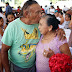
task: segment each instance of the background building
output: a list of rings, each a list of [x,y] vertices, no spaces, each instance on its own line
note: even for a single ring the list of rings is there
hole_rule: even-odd
[[[72,4],[72,0],[36,0],[44,9],[45,5],[49,6],[51,1],[55,7],[55,9],[57,5],[61,8],[63,8],[65,4],[68,8],[72,6],[71,2]],[[9,2],[10,6],[15,8],[16,10],[18,6],[21,6],[22,8],[23,4],[28,0],[0,0],[0,6],[5,8],[5,3],[8,2]]]

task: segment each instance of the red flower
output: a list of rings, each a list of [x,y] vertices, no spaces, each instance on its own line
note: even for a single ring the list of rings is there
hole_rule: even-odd
[[[72,65],[72,61],[68,55],[64,54],[58,54],[60,53],[57,54],[52,56],[49,60],[49,65],[51,72],[71,72]]]

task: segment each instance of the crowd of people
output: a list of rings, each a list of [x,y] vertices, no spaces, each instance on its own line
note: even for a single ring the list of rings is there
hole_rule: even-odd
[[[52,4],[49,9],[49,7],[46,6],[48,5],[46,5],[42,13],[44,14],[42,15],[48,14],[55,15],[56,19],[57,19],[61,22],[58,24],[59,28],[61,28],[65,30],[66,29],[68,29],[72,31],[72,26],[71,28],[72,22],[72,16],[71,18],[72,12],[72,8],[70,7],[71,8],[67,8],[65,5],[63,9],[60,9],[58,5],[57,7],[56,10]],[[68,42],[70,48],[72,45],[71,37],[72,33],[71,31],[70,36]]]
[[[55,54],[59,53],[63,53],[71,57],[72,59],[71,53],[69,47],[71,47],[72,45],[72,20],[71,16],[72,14],[70,9],[66,11],[59,8],[59,6],[57,6],[57,9],[53,8],[55,7],[51,5],[49,9],[45,8],[44,9],[34,0],[30,0],[26,1],[20,11],[19,7],[18,6],[17,14],[15,13],[13,13],[12,9],[8,2],[6,4],[6,9],[5,16],[2,11],[1,9],[0,12],[0,68],[1,72],[34,72],[51,72],[50,68],[49,67],[49,62],[48,62],[50,57]],[[71,32],[69,41],[68,43],[65,34],[64,29],[71,29]],[[47,7],[46,5],[45,7]]]

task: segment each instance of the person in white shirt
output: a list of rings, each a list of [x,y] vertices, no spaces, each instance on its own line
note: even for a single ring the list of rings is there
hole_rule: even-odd
[[[68,29],[69,27],[69,26],[71,19],[71,15],[70,14],[66,14],[65,16],[65,20],[66,22],[64,26],[65,29]]]
[[[59,12],[59,17],[61,20],[60,21],[60,25],[62,25],[64,21],[63,13],[61,12]]]
[[[61,26],[59,24],[59,28],[68,29],[69,27],[70,22],[71,18],[71,15],[70,14],[66,14],[65,17],[64,21]]]
[[[59,17],[61,18],[59,26],[59,28],[64,28],[64,24],[65,18],[63,17],[63,13],[61,12],[59,12]]]
[[[53,15],[55,11],[54,7],[52,5],[50,8],[50,14]]]
[[[69,10],[69,8],[64,5],[63,11],[65,11]]]
[[[44,10],[47,15],[47,13],[48,8],[46,4]]]

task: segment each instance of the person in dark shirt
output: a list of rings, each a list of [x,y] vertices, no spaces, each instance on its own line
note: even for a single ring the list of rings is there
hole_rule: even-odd
[[[5,14],[7,18],[7,14],[12,12],[12,8],[7,1],[6,6],[6,14]]]

